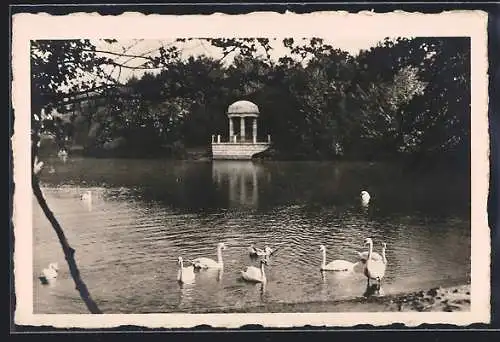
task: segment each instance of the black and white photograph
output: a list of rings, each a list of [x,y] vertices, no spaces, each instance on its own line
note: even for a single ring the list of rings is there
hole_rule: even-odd
[[[14,16],[13,35],[14,180],[15,184],[14,208],[16,324],[100,328],[126,324],[150,327],[191,327],[201,324],[224,327],[258,324],[271,327],[315,325],[348,326],[359,324],[488,323],[490,314],[489,269],[490,245],[486,214],[488,170],[486,15],[478,10],[435,14],[401,13],[253,13],[245,15],[167,16],[82,14],[63,16],[28,14]]]

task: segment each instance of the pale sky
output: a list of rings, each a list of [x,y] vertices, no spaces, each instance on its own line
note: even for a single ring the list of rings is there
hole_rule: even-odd
[[[149,55],[154,54],[162,45],[166,48],[175,44],[181,49],[183,58],[191,56],[197,56],[202,54],[216,58],[221,58],[222,54],[221,49],[214,47],[207,41],[195,39],[181,43],[176,43],[172,40],[134,39],[136,40],[120,40],[116,43],[108,44],[102,41],[96,41],[94,42],[99,50],[109,51],[133,55]],[[354,56],[358,54],[360,50],[367,49],[382,41],[385,37],[376,38],[370,37],[352,37],[350,38],[332,40],[324,39],[324,43],[347,52]],[[276,60],[289,52],[289,49],[284,47],[282,42],[283,38],[278,38],[274,40],[270,39],[270,44],[273,49],[270,52],[272,60]],[[124,82],[133,75],[139,76],[145,71],[141,70],[134,70],[122,68],[120,75],[117,67],[113,72],[114,78],[120,76],[120,81]],[[116,61],[131,66],[137,66],[144,62],[144,59],[139,58],[133,59],[130,57],[120,57],[116,56]],[[224,63],[230,63],[232,59],[238,53],[234,52],[224,59]],[[294,38],[295,42],[302,44],[298,38]],[[115,58],[115,56],[105,54],[109,57]],[[262,53],[264,56],[264,51],[262,48]]]

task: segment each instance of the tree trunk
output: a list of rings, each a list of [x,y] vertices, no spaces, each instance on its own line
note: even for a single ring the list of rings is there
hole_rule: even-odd
[[[85,284],[81,278],[76,262],[74,258],[75,251],[69,244],[65,236],[62,228],[59,224],[53,213],[48,206],[43,196],[37,177],[33,174],[32,181],[32,186],[33,192],[37,200],[45,215],[51,224],[58,237],[64,253],[72,277],[76,285],[76,289],[85,303],[90,312],[94,314],[103,314],[91,297]]]

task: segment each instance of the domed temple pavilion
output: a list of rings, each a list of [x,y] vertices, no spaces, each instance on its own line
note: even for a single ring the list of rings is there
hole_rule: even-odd
[[[270,147],[270,135],[267,136],[267,141],[261,143],[257,139],[257,120],[260,113],[257,105],[249,101],[242,100],[233,103],[228,107],[227,114],[229,121],[229,132],[227,141],[221,141],[221,135],[212,135],[212,155],[213,159],[225,159],[246,160],[251,159],[253,155],[264,151]]]

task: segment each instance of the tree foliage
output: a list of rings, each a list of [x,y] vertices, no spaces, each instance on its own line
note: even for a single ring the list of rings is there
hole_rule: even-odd
[[[221,50],[222,57],[218,59],[206,56],[180,58],[180,51],[174,46],[162,47],[152,55],[140,56],[144,63],[134,66],[154,71],[131,79],[124,86],[107,74],[105,67],[130,67],[111,58],[118,53],[107,54],[98,50],[88,41],[34,41],[32,52],[33,74],[32,88],[34,113],[55,103],[64,104],[63,99],[72,98],[85,105],[72,110],[71,115],[86,118],[91,137],[85,146],[91,154],[119,139],[127,141],[126,152],[145,155],[144,151],[159,151],[166,146],[208,146],[211,134],[227,135],[227,118],[225,114],[228,105],[241,98],[255,101],[261,109],[261,134],[272,134],[276,156],[314,158],[381,158],[415,154],[446,153],[466,148],[468,143],[470,108],[470,41],[466,38],[413,38],[385,39],[376,46],[355,56],[327,44],[320,38],[302,39],[285,38],[281,43],[290,52],[277,60],[271,59],[272,45],[268,38],[200,38]],[[80,78],[82,74],[92,74],[95,78],[71,87],[71,81]],[[224,63],[230,55],[234,57],[230,63]],[[193,39],[178,39],[178,44]]]

